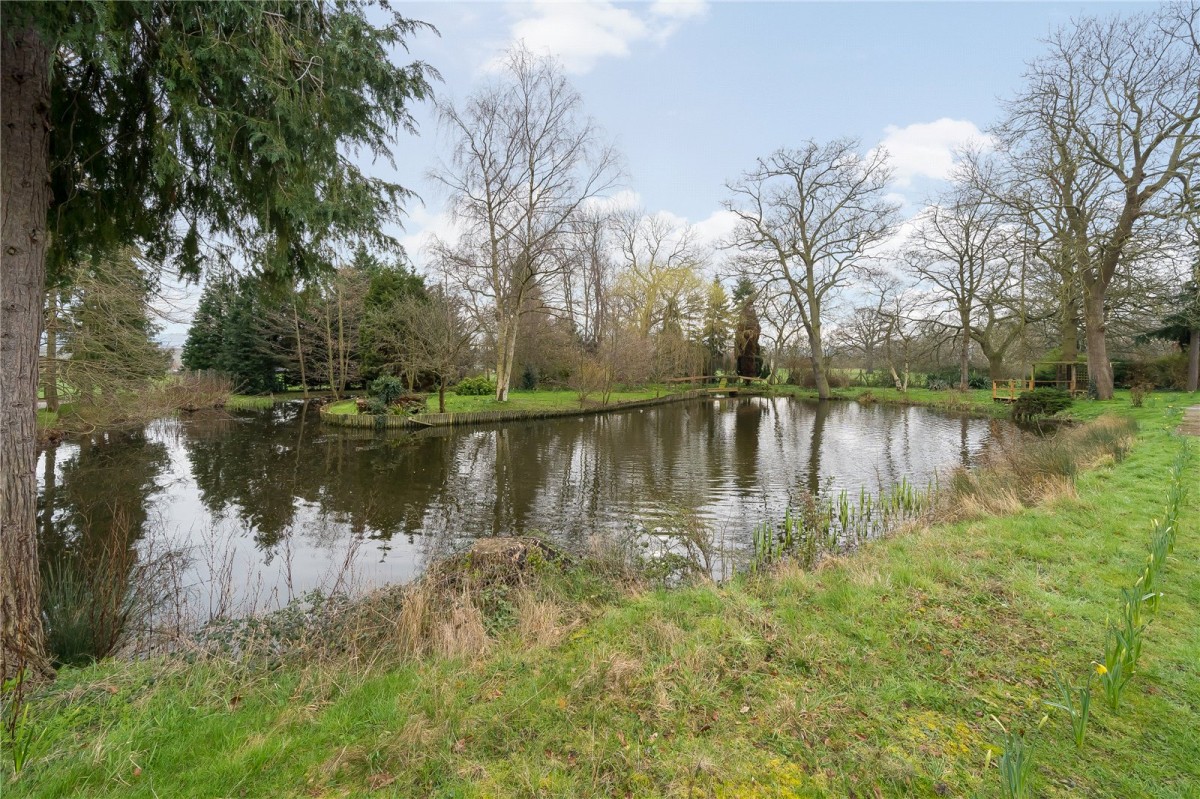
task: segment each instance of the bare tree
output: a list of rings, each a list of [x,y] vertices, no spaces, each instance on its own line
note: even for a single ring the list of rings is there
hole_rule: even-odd
[[[1011,231],[1005,224],[999,207],[993,205],[979,189],[967,182],[958,181],[953,187],[920,213],[906,251],[906,261],[917,278],[935,288],[935,302],[948,308],[959,342],[960,390],[969,389],[970,350],[973,339],[982,338],[990,345],[998,322],[997,313],[1002,293],[1008,286],[1012,266]],[[981,311],[991,312],[987,335],[983,334],[984,327],[976,324]]]
[[[811,141],[797,149],[782,149],[757,162],[757,166],[727,186],[733,197],[724,204],[741,220],[729,244],[738,250],[749,270],[758,272],[768,285],[778,285],[792,297],[808,337],[813,372],[820,399],[831,396],[825,371],[822,326],[826,306],[853,278],[863,273],[870,251],[893,232],[898,208],[884,198],[890,174],[886,151],[876,150],[861,156],[858,141],[846,138],[820,145]]]
[[[312,298],[307,304],[309,318],[307,326],[302,318],[299,327],[307,327],[314,335],[308,348],[311,353],[307,363],[307,374],[315,380],[327,382],[335,398],[340,398],[348,385],[360,378],[360,355],[358,347],[361,326],[364,320],[364,301],[369,285],[369,276],[363,271],[344,266],[331,275],[317,281]]]
[[[1000,130],[1008,148],[1043,162],[1043,176],[1054,187],[1062,252],[1081,284],[1089,373],[1101,398],[1112,398],[1113,379],[1106,341],[1107,293],[1142,225],[1149,219],[1175,211],[1164,200],[1164,190],[1200,159],[1200,39],[1196,33],[1200,7],[1181,3],[1131,17],[1084,18],[1052,35],[1048,54],[1030,65],[1027,88],[1010,105],[1009,119]]]
[[[919,298],[911,287],[905,287],[898,280],[885,278],[876,282],[879,298],[877,307],[880,318],[886,326],[883,341],[884,357],[895,388],[902,393],[906,393],[910,385],[912,361],[918,356],[919,343],[924,331],[923,320],[912,317],[912,311],[919,303]]]
[[[703,282],[697,270],[703,265],[705,258],[690,227],[681,226],[665,214],[647,215],[644,210],[635,209],[619,215],[613,220],[621,256],[620,289],[631,302],[635,315],[632,320],[641,335],[647,336],[657,328],[692,317],[700,311],[703,301]]]
[[[459,376],[460,370],[467,364],[478,327],[460,299],[440,286],[429,290],[427,297],[405,296],[398,303],[400,312],[406,319],[405,329],[409,338],[406,349],[412,353],[412,362],[420,372],[429,374],[436,378],[438,386],[439,413],[445,413],[445,390],[449,381]]]
[[[876,363],[882,347],[886,340],[891,325],[884,313],[886,297],[882,292],[872,297],[870,303],[857,306],[846,316],[838,321],[836,335],[842,346],[850,353],[861,356],[864,372],[868,375],[874,374]]]
[[[562,257],[572,225],[586,201],[613,187],[618,173],[616,151],[601,141],[598,127],[583,114],[582,101],[552,59],[536,56],[519,46],[508,53],[502,79],[471,97],[462,108],[446,103],[439,107],[442,121],[455,140],[451,161],[432,175],[450,191],[453,212],[463,231],[455,243],[438,243],[434,248],[444,268],[489,316],[496,345],[497,401],[507,401],[521,317],[542,308],[570,259]]]
[[[611,215],[599,208],[584,208],[570,223],[570,243],[565,256],[569,261],[561,270],[563,287],[562,291],[566,317],[586,348],[596,349],[605,336],[604,324],[609,318],[609,308],[614,266]]]

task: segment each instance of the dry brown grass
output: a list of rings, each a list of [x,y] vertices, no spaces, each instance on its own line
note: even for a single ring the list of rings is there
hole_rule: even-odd
[[[1124,417],[1104,416],[1086,425],[1066,428],[1047,438],[1012,437],[999,441],[985,455],[979,469],[960,468],[951,475],[949,490],[938,497],[933,516],[937,521],[954,521],[992,515],[1009,515],[1027,507],[1075,498],[1075,476],[1081,470],[1113,464],[1122,460],[1132,446],[1136,433],[1136,423]]]
[[[562,606],[551,598],[539,598],[533,591],[523,589],[518,592],[516,602],[516,632],[520,639],[530,646],[550,646],[559,642],[573,624],[563,624],[565,615]]]
[[[619,653],[614,655],[608,660],[604,681],[605,687],[610,693],[619,694],[627,694],[631,690],[636,679],[643,669],[643,664],[638,659]]]

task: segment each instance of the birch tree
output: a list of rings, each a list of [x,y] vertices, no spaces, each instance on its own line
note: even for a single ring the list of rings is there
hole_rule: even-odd
[[[603,140],[596,124],[584,114],[582,100],[552,58],[536,56],[520,45],[508,53],[501,76],[460,106],[448,102],[439,107],[442,123],[454,141],[451,159],[432,174],[449,191],[452,214],[462,230],[456,241],[435,243],[434,251],[446,272],[472,297],[482,317],[487,318],[496,344],[497,401],[507,401],[521,320],[529,314],[544,310],[572,260],[563,256],[570,243],[571,226],[584,209],[586,201],[612,188],[618,175],[616,152]]]

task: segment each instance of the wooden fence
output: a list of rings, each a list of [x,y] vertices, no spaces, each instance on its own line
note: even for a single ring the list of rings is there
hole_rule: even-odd
[[[357,414],[333,414],[322,408],[320,412],[320,420],[334,425],[357,428],[400,428],[412,430],[434,427],[473,425],[587,415],[654,406],[674,402],[710,397],[714,394],[709,389],[698,389],[655,398],[562,409],[495,411],[435,414],[423,414],[415,416]]]

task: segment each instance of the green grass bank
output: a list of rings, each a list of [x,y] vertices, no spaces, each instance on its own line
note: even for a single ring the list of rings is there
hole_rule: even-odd
[[[474,644],[403,658],[360,652],[295,661],[162,658],[66,670],[32,702],[30,719],[37,736],[30,763],[18,778],[5,774],[4,797],[296,796],[589,797],[1002,796],[997,768],[1003,738],[993,716],[1032,744],[1036,797],[1196,797],[1200,779],[1200,458],[1194,458],[1185,477],[1193,489],[1181,514],[1177,547],[1161,578],[1165,595],[1147,630],[1139,668],[1115,714],[1096,696],[1084,747],[1077,751],[1066,716],[1043,705],[1056,697],[1054,673],[1080,679],[1103,654],[1106,625],[1147,557],[1152,518],[1162,516],[1167,482],[1180,445],[1172,431],[1187,395],[1157,395],[1135,410],[1126,399],[1076,405],[1077,419],[1112,411],[1138,418],[1138,441],[1124,461],[1095,463],[1049,505],[906,532],[829,561],[813,573],[784,566],[765,576],[671,590],[615,591],[581,574],[552,589],[502,597],[504,623],[476,632]],[[447,607],[447,624],[471,626]]]
[[[446,413],[473,413],[499,411],[523,411],[540,412],[579,409],[581,405],[578,393],[570,390],[512,390],[506,403],[497,402],[493,395],[475,395],[459,396],[451,391],[446,394]],[[613,391],[608,396],[608,403],[612,404],[653,399],[689,390],[687,385],[674,387],[655,386]],[[332,414],[357,414],[357,409],[353,398],[330,404],[328,411]],[[426,398],[426,413],[438,413],[438,398],[435,392]],[[590,406],[600,405],[600,394],[592,394],[585,401]]]

